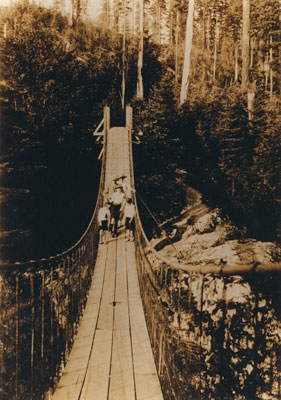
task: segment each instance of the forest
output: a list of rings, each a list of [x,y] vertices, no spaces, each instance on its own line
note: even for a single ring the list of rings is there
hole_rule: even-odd
[[[280,26],[281,10],[279,1],[221,0],[189,0],[113,1],[105,0],[98,21],[86,19],[87,2],[73,2],[71,15],[65,15],[62,2],[56,2],[51,10],[21,2],[13,8],[1,8],[1,96],[1,203],[2,227],[1,259],[16,261],[48,256],[66,249],[78,240],[87,225],[94,207],[98,185],[100,164],[97,159],[100,149],[91,135],[101,119],[104,105],[111,106],[111,126],[124,124],[123,111],[125,104],[132,104],[134,112],[134,135],[142,132],[138,145],[133,145],[137,190],[161,222],[180,213],[186,202],[186,184],[201,191],[207,203],[222,208],[226,216],[232,219],[240,229],[247,229],[248,235],[262,240],[281,242],[280,222],[281,208],[280,178],[281,174],[280,51]],[[144,223],[149,234],[152,224],[144,213]]]
[[[186,203],[186,189],[189,185],[202,193],[206,204],[217,207],[249,237],[281,244],[281,204],[280,181],[281,172],[280,53],[280,34],[281,6],[279,0],[113,0],[104,0],[99,18],[91,22],[87,17],[88,0],[72,0],[72,15],[66,14],[63,0],[56,0],[50,10],[27,2],[15,4],[10,8],[0,8],[1,211],[0,259],[11,263],[54,256],[71,247],[83,234],[93,213],[99,184],[101,146],[92,134],[101,121],[105,104],[111,107],[111,126],[124,125],[124,107],[129,103],[133,108],[133,147],[136,190],[160,223],[180,214]],[[167,334],[167,340],[155,340],[171,349],[169,355],[176,368],[177,383],[195,396],[208,399],[275,399],[280,396],[280,300],[279,275],[252,275],[247,277],[197,274],[175,270],[168,265],[153,263],[161,286],[154,297],[153,290],[144,288],[152,314],[148,321],[155,324],[155,333]],[[3,359],[0,369],[0,397],[4,399],[19,398],[43,398],[61,371],[66,351],[63,345],[71,346],[90,282],[88,259],[83,259],[83,275],[77,261],[79,252],[74,249],[61,261],[51,263],[55,258],[34,262],[26,269],[9,265],[0,279],[3,304],[0,355]],[[149,237],[155,225],[144,209],[140,207],[142,222]],[[235,285],[243,289],[238,299],[226,296]]]

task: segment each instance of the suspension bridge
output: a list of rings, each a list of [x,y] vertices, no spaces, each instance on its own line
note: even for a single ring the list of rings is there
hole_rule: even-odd
[[[87,303],[73,348],[53,398],[54,400],[73,399],[163,399],[160,385],[153,357],[147,329],[138,285],[136,263],[134,251],[134,243],[125,241],[125,236],[122,234],[115,238],[110,239],[107,245],[103,244],[99,246],[95,269]],[[106,140],[105,188],[112,186],[113,179],[123,174],[130,179],[130,168],[128,127],[110,128]]]
[[[121,229],[118,238],[110,238],[107,244],[98,244],[97,212],[103,203],[105,194],[115,176],[126,175],[129,185],[134,188],[132,148],[132,108],[126,107],[126,127],[110,127],[110,109],[105,107],[103,120],[94,133],[103,144],[100,187],[95,210],[86,232],[74,246],[62,253],[50,258],[1,266],[1,345],[4,369],[2,380],[5,399],[100,400],[106,399],[131,400],[186,399],[215,398],[207,395],[211,392],[224,398],[229,385],[232,394],[242,386],[247,387],[247,373],[243,369],[235,375],[227,366],[239,364],[239,359],[232,361],[242,348],[244,369],[250,365],[256,377],[270,372],[272,394],[280,396],[280,322],[274,310],[274,297],[263,293],[255,278],[261,276],[265,285],[274,285],[275,276],[279,277],[280,264],[243,266],[242,265],[197,267],[174,263],[160,256],[150,245],[143,230],[138,212],[136,218],[135,242],[127,242]],[[247,290],[247,303],[233,315],[233,301],[227,301],[234,277]],[[215,307],[210,300],[210,284],[218,296],[216,306],[219,311],[214,320],[206,314]],[[251,393],[261,393],[261,379],[256,379],[256,383],[251,382]],[[263,364],[258,357],[265,348],[270,356],[270,362],[265,358]],[[270,317],[267,321],[262,312],[266,303]],[[235,315],[235,334],[230,322]],[[249,354],[248,365],[245,359],[247,350]],[[277,287],[274,296],[280,295]]]

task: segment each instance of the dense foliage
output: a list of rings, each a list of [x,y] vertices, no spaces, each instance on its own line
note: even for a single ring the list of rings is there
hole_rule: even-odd
[[[151,1],[146,9],[147,18],[153,16],[157,19],[159,11],[163,19],[162,25],[149,26],[149,33],[160,46],[164,73],[160,79],[161,91],[155,86],[142,106],[150,120],[166,121],[165,133],[170,140],[179,139],[178,147],[168,148],[165,156],[174,158],[174,153],[182,154],[177,161],[178,169],[186,169],[187,183],[200,190],[208,202],[223,209],[241,227],[248,228],[248,235],[264,240],[281,240],[280,223],[281,208],[280,178],[281,174],[280,141],[281,122],[280,117],[280,38],[280,20],[281,10],[279,1],[250,2],[250,17],[249,82],[248,93],[241,90],[241,67],[243,61],[241,57],[242,27],[242,0],[230,1],[226,0],[205,2],[198,0],[195,4],[194,36],[191,55],[191,68],[187,100],[180,109],[170,103],[171,98],[179,99],[179,73],[182,69],[185,25],[187,10],[187,2],[176,3]],[[154,122],[149,131],[158,132]],[[254,99],[251,106],[248,97]],[[156,139],[157,135],[152,134],[150,138]],[[143,119],[144,127],[148,120]],[[157,107],[156,113],[153,107]]]
[[[104,92],[99,81],[101,72],[97,69],[90,69],[88,64],[97,62],[93,58],[85,63],[73,49],[79,37],[71,37],[66,19],[41,8],[19,6],[8,17],[8,34],[5,41],[1,40],[2,115],[4,115],[2,159],[4,168],[1,185],[7,198],[2,207],[2,230],[6,231],[13,230],[20,238],[8,236],[8,246],[3,248],[2,257],[16,260],[49,255],[65,248],[77,240],[87,225],[93,209],[98,182],[98,165],[96,160],[99,149],[95,148],[91,133],[101,114],[102,104],[96,98],[98,90]],[[96,177],[90,175],[96,169]],[[102,71],[106,72],[107,62]]]
[[[118,28],[110,32],[107,27],[94,28],[91,24],[79,21],[73,26],[69,26],[67,18],[35,6],[19,6],[3,19],[7,22],[7,38],[1,41],[1,76],[2,146],[6,168],[2,177],[2,186],[8,195],[15,186],[22,193],[9,208],[4,209],[3,229],[14,229],[17,236],[26,236],[26,246],[19,242],[18,256],[28,258],[32,254],[22,254],[19,248],[38,248],[37,255],[50,253],[53,245],[65,248],[78,238],[77,224],[81,234],[91,214],[98,182],[98,165],[96,158],[100,149],[93,144],[92,131],[102,118],[102,108],[106,103],[111,106],[112,125],[122,125],[124,120],[120,99],[122,71],[125,67],[126,85],[125,100],[134,106],[134,132],[142,131],[141,143],[135,147],[136,181],[138,191],[158,219],[162,221],[178,213],[185,204],[184,187],[186,182],[200,189],[209,201],[220,206],[241,226],[246,225],[250,234],[266,240],[279,239],[280,194],[278,190],[280,179],[280,142],[277,137],[280,130],[280,102],[278,96],[278,25],[272,9],[279,13],[275,3],[267,7],[265,13],[255,4],[252,13],[263,28],[258,31],[256,21],[252,25],[253,43],[259,43],[252,57],[255,67],[250,75],[256,80],[254,111],[249,123],[247,95],[240,92],[239,73],[235,79],[234,72],[236,53],[231,51],[230,42],[239,49],[241,2],[237,0],[232,5],[228,2],[207,6],[198,2],[195,24],[195,35],[192,52],[192,65],[188,101],[178,110],[179,87],[173,70],[176,33],[176,9],[179,13],[179,50],[183,44],[183,28],[188,5],[175,5],[170,14],[166,14],[162,5],[163,24],[170,28],[169,41],[159,44],[159,36],[149,25],[145,35],[143,69],[144,101],[135,100],[138,41],[127,25],[125,54],[122,54],[122,29]],[[144,222],[149,232],[155,224],[145,211]],[[90,172],[97,169],[96,180],[89,190]],[[67,225],[67,232],[72,232],[66,243],[59,242]],[[57,229],[52,246],[48,238],[55,224]],[[272,73],[267,69],[270,51],[272,45]],[[25,203],[26,207],[24,219],[17,210]],[[36,239],[30,235],[30,231],[45,232],[44,238],[36,233]],[[15,230],[27,222],[26,232]],[[177,57],[179,71],[182,61],[180,51]],[[44,215],[48,215],[49,226],[45,226]],[[214,36],[217,28],[224,35]],[[66,209],[65,198],[72,198]],[[86,211],[87,216],[81,214],[81,208]],[[238,72],[241,61],[238,57]]]
[[[185,185],[190,184],[203,192],[206,201],[219,206],[241,226],[247,225],[248,234],[264,240],[280,240],[281,195],[280,190],[281,162],[280,127],[280,40],[280,2],[262,0],[252,7],[250,88],[255,95],[253,110],[249,110],[248,94],[241,91],[241,0],[198,1],[195,16],[195,30],[188,98],[182,107],[178,108],[179,86],[178,78],[182,65],[182,53],[176,54],[176,48],[182,49],[187,2],[174,2],[174,8],[167,14],[169,1],[146,1],[146,12],[157,15],[157,23],[146,27],[143,64],[144,100],[135,99],[138,39],[126,29],[126,54],[122,53],[122,23],[117,24],[112,31],[104,27],[96,28],[77,19],[72,27],[62,15],[38,7],[20,5],[1,17],[7,24],[7,38],[1,37],[1,99],[2,129],[1,184],[3,196],[1,231],[10,231],[7,241],[14,242],[5,249],[2,245],[2,257],[13,261],[51,255],[72,245],[81,235],[87,225],[94,206],[99,177],[99,165],[97,158],[100,148],[94,144],[92,133],[102,117],[102,108],[106,103],[111,107],[112,125],[124,124],[124,116],[121,110],[120,92],[123,71],[126,77],[125,101],[134,107],[134,134],[142,131],[139,144],[134,146],[136,185],[145,227],[148,234],[155,225],[143,204],[143,199],[160,222],[179,213],[185,204]],[[210,307],[210,298],[206,299],[208,311],[193,308],[187,329],[193,330],[199,316],[201,327],[205,324],[208,335],[209,355],[202,346],[201,360],[203,364],[201,394],[209,398],[230,398],[235,393],[236,398],[261,398],[271,387],[268,381],[281,363],[276,357],[269,362],[266,355],[268,350],[275,354],[275,340],[267,344],[264,338],[270,338],[272,304],[277,310],[280,304],[270,293],[272,286],[275,296],[279,289],[271,283],[263,288],[252,282],[255,298],[250,294],[243,304],[227,304],[224,298],[217,298],[213,313]],[[245,368],[253,364],[263,374],[259,380]],[[175,357],[180,359],[181,371],[185,361],[175,343]],[[15,359],[13,343],[8,340],[9,354]],[[255,316],[255,328],[251,326],[250,312]],[[13,303],[8,318],[12,320],[15,307]],[[246,337],[245,343],[241,346],[241,331]],[[268,291],[266,299],[259,294],[262,290]],[[178,291],[168,281],[167,286]],[[253,345],[255,360],[251,359]],[[255,344],[251,338],[254,329]],[[225,354],[229,362],[225,365]]]
[[[4,199],[1,212],[3,216],[1,230],[5,232],[2,243],[1,258],[13,260],[36,258],[53,254],[70,246],[81,236],[89,221],[95,202],[99,177],[99,163],[96,159],[101,149],[95,143],[92,133],[102,118],[103,106],[107,103],[111,108],[111,124],[116,126],[125,122],[121,108],[119,90],[121,82],[121,39],[119,35],[110,36],[108,32],[81,22],[74,27],[70,27],[66,18],[40,7],[19,5],[2,17],[7,27],[7,38],[1,38],[1,71],[2,165],[1,186]],[[146,92],[155,80],[161,64],[156,60],[157,49],[147,43],[148,52],[144,62],[145,86]],[[137,54],[135,46],[131,46],[128,56],[127,75],[127,87],[126,98],[132,98],[135,83],[135,67]]]
[[[277,98],[269,99],[258,93],[256,100],[256,106],[252,123],[248,120],[247,107],[247,101],[236,86],[225,89],[214,89],[206,91],[204,99],[192,95],[181,111],[180,118],[181,135],[187,144],[187,168],[192,184],[204,193],[210,201],[222,207],[240,226],[247,225],[250,234],[265,240],[280,240],[280,193],[279,188],[281,172],[280,141],[278,135],[274,132],[280,132],[280,103]]]
[[[280,397],[280,315],[276,312],[274,303],[281,295],[275,277],[267,276],[258,283],[254,277],[244,279],[239,275],[226,277],[218,275],[180,272],[151,257],[153,261],[154,278],[153,282],[144,275],[141,280],[142,290],[145,290],[144,304],[156,365],[160,365],[160,379],[165,398],[187,399],[185,398],[213,400],[219,399],[240,400],[276,399]]]
[[[179,214],[185,204],[185,171],[182,169],[184,165],[184,145],[182,139],[176,135],[173,116],[177,113],[176,108],[177,104],[171,90],[172,80],[165,76],[153,88],[145,101],[141,102],[137,100],[133,102],[134,116],[134,131],[137,135],[141,130],[140,143],[134,147],[134,152],[137,198],[139,193],[142,196],[138,202],[141,212],[143,224],[148,234],[157,227],[155,219],[160,223],[167,219]],[[145,208],[144,203],[156,217],[154,220]]]
[[[280,132],[281,128],[280,113],[280,100],[275,96],[271,98],[267,95],[263,95],[262,88],[256,93],[255,108],[252,121],[248,120],[247,98],[235,84],[228,88],[208,87],[194,82],[190,95],[184,106],[178,109],[174,100],[174,91],[171,85],[171,77],[168,73],[159,84],[155,86],[148,99],[141,104],[135,104],[135,125],[136,133],[140,127],[145,135],[141,139],[142,144],[135,148],[137,184],[141,191],[145,191],[146,200],[161,219],[177,214],[184,204],[184,185],[188,184],[201,191],[206,202],[213,206],[218,206],[223,209],[225,214],[232,218],[240,228],[248,228],[248,235],[264,240],[280,240],[281,195],[280,190],[281,163]],[[155,188],[162,190],[162,200],[155,202],[153,196]]]

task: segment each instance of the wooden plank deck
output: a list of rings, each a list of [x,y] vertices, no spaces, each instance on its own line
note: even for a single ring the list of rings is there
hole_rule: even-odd
[[[99,246],[97,261],[87,303],[71,354],[52,399],[57,400],[157,400],[163,399],[154,361],[146,325],[140,294],[137,274],[134,243],[125,241],[123,232],[116,238],[111,238],[107,245],[103,244]],[[128,133],[126,128],[111,128],[108,137],[106,175],[105,188],[109,187],[114,177],[123,174],[129,176],[130,170],[128,144]]]

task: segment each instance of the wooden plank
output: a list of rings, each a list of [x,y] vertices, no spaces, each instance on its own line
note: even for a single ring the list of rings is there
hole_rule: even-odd
[[[86,373],[84,386],[83,386],[81,394],[81,399],[91,399],[95,398],[100,399],[106,399],[108,394],[109,378],[110,365],[112,345],[113,313],[113,307],[115,284],[115,270],[116,242],[113,241],[108,243],[108,254],[102,295],[98,322],[97,323],[97,330],[95,334],[92,351],[88,368]]]
[[[132,356],[130,338],[130,334],[128,330],[114,330],[113,341],[112,363],[111,368],[111,373],[109,391],[109,399],[112,400],[114,399],[131,400],[135,399],[135,391],[133,371],[132,360]]]
[[[135,399],[135,391],[133,370],[131,341],[130,332],[128,308],[127,278],[126,271],[126,267],[125,244],[124,237],[117,239],[117,263],[116,286],[116,300],[114,324],[112,359],[109,390],[109,399],[112,400],[118,399],[131,400]]]
[[[114,298],[115,276],[115,268],[116,242],[113,241],[108,243],[108,255],[106,265],[105,277],[104,284],[104,290],[103,288],[101,303],[99,317],[97,327],[98,330],[112,330],[113,326],[113,304]]]
[[[95,130],[93,134],[94,135],[100,135],[104,133],[102,132],[98,132],[101,127],[104,123],[104,117],[100,122],[96,129]]]
[[[134,247],[134,243],[129,242],[127,245],[127,263],[130,267],[128,268],[129,298],[130,316],[132,336],[132,342],[136,390],[136,400],[152,399],[163,400],[163,396],[157,373],[152,351],[147,329],[140,294],[137,274]]]
[[[81,395],[81,399],[107,399],[109,383],[109,375],[111,359],[112,345],[112,337],[113,323],[114,309],[113,305],[115,288],[115,274],[116,252],[116,240],[108,243],[108,254],[102,295],[98,322],[97,323],[97,330],[95,334],[92,351],[88,368],[86,373],[85,380]]]
[[[73,400],[78,398],[86,371],[86,369],[98,317],[99,305],[103,284],[103,271],[105,267],[106,258],[107,254],[105,249],[100,248],[98,254],[95,268],[96,274],[94,274],[88,298],[87,304],[85,308],[80,326],[70,356],[56,390],[52,397],[53,400],[64,400],[66,399]]]
[[[78,385],[77,384],[73,384],[66,387],[58,387],[56,390],[54,399],[64,400],[77,400],[79,397],[80,390]]]
[[[97,330],[95,336],[93,348],[89,366],[86,373],[85,382],[83,386],[80,399],[82,400],[99,399],[103,400],[107,399],[109,379],[110,364],[111,354],[112,334],[112,330]]]
[[[120,235],[117,241],[117,264],[116,285],[115,302],[116,300],[115,313],[115,323],[114,330],[123,329],[129,330],[129,325],[128,302],[127,285],[126,266],[125,243],[124,234],[121,239]]]

